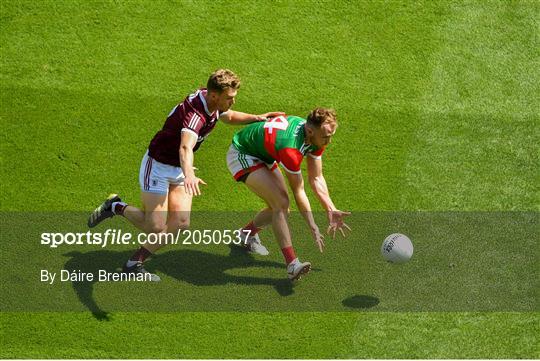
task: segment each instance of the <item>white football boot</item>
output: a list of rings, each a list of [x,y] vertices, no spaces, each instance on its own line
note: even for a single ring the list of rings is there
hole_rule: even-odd
[[[298,280],[305,274],[309,273],[311,269],[311,263],[309,262],[300,262],[298,258],[297,258],[291,262],[287,267],[288,276],[289,280],[293,281]]]
[[[157,275],[149,272],[144,268],[143,263],[144,262],[137,262],[133,265],[128,267],[128,263],[124,264],[122,271],[125,273],[143,274],[146,280],[147,279],[153,282],[160,282],[161,278]]]
[[[262,256],[266,256],[270,253],[269,252],[265,246],[261,243],[260,237],[257,234],[247,237],[244,236],[243,241],[241,245],[242,246],[249,252],[247,253],[262,255]],[[242,230],[240,231],[245,235],[246,235]]]

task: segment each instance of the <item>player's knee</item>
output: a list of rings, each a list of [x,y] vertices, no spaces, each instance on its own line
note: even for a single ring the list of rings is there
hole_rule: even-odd
[[[167,226],[169,232],[174,232],[180,230],[184,230],[189,229],[190,225],[190,212],[169,211],[168,215]]]
[[[178,219],[175,219],[173,223],[169,225],[170,229],[176,231],[181,230],[185,230],[189,229],[190,225],[190,219],[188,218],[182,218]]]
[[[288,197],[285,196],[281,196],[276,198],[272,205],[272,209],[274,212],[277,211],[285,213],[287,216],[289,213],[289,201]]]
[[[189,229],[190,226],[190,222],[189,218],[187,219],[181,219],[179,223],[178,224],[178,228],[184,230]]]
[[[151,220],[146,223],[145,231],[148,233],[157,233],[164,232],[166,229],[166,225],[163,221],[159,220]]]

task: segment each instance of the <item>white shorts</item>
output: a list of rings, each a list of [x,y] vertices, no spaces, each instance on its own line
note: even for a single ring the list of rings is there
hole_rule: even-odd
[[[232,144],[229,148],[227,155],[227,162],[228,168],[235,180],[240,181],[244,181],[248,174],[256,170],[265,166],[272,171],[277,168],[277,163],[275,162],[272,164],[268,164],[261,160],[248,154],[240,153]]]
[[[139,181],[142,193],[143,192],[162,194],[168,194],[169,186],[170,184],[183,185],[184,177],[182,168],[161,163],[149,156],[147,151],[142,159],[139,176]]]

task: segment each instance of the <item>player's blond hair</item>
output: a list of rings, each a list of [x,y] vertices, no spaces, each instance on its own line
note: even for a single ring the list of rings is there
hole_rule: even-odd
[[[336,111],[333,109],[329,108],[317,107],[308,114],[307,121],[308,125],[318,128],[322,125],[326,123],[337,126],[337,122]]]
[[[241,82],[239,78],[235,73],[228,69],[218,69],[210,75],[207,84],[207,88],[209,91],[213,91],[221,93],[225,88],[239,89]]]

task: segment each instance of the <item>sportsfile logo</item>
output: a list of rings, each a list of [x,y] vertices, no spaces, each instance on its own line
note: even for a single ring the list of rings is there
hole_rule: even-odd
[[[98,245],[105,248],[108,245],[128,245],[133,244],[133,235],[130,233],[115,229],[108,229],[104,232],[92,232],[88,231],[84,233],[69,232],[65,233],[58,233],[60,232],[51,233],[47,232],[41,233],[41,244],[49,246],[51,248],[56,248],[61,245]]]
[[[247,230],[180,230],[175,233],[138,233],[135,237],[132,233],[123,231],[119,229],[108,229],[103,232],[92,232],[88,231],[83,233],[71,232],[64,233],[56,232],[55,233],[47,232],[41,233],[40,243],[51,248],[57,248],[63,245],[94,245],[103,248],[109,245],[134,245],[157,244],[207,245],[232,244],[239,245],[243,243],[250,237],[251,231]]]

